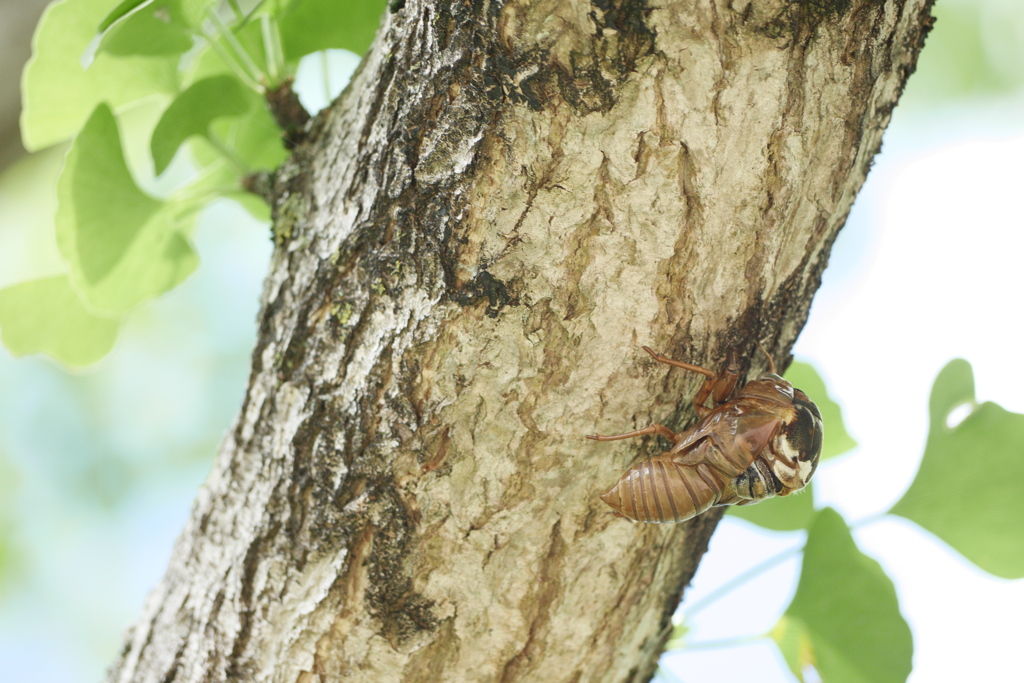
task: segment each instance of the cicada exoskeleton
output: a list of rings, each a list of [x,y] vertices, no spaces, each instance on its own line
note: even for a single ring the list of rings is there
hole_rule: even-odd
[[[601,497],[618,515],[642,522],[677,522],[689,519],[717,505],[752,504],[771,497],[788,495],[805,487],[812,476],[819,460],[823,435],[821,413],[803,392],[778,375],[770,358],[770,370],[735,392],[739,371],[730,359],[719,373],[662,356],[643,346],[658,362],[701,373],[707,378],[693,400],[700,421],[691,429],[677,434],[659,423],[630,433],[608,436],[594,435],[587,438],[603,441],[657,434],[674,443],[669,451],[634,465]],[[709,398],[715,406],[705,405]]]

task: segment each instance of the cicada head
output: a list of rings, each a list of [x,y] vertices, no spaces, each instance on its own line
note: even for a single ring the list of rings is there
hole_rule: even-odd
[[[804,488],[811,478],[817,466],[822,448],[823,426],[820,411],[801,390],[793,388],[793,412],[780,428],[772,444],[773,457],[769,461],[773,473],[784,486],[779,495],[785,495]]]

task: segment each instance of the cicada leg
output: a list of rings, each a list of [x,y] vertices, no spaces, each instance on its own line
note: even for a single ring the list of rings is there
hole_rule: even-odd
[[[680,436],[661,424],[653,424],[648,427],[631,432],[615,435],[587,435],[587,438],[592,440],[605,441],[619,440],[652,434],[656,434],[676,443]]]
[[[672,359],[657,353],[647,346],[641,347],[646,351],[658,362],[672,366],[700,373],[706,377],[705,381],[694,397],[694,407],[698,416],[702,418],[714,409],[704,405],[709,397],[713,399],[715,406],[725,403],[732,393],[739,378],[739,369],[734,362],[732,350],[730,351],[725,365],[721,371],[717,374],[710,370],[699,366]]]
[[[712,380],[709,392],[716,406],[726,403],[734,390],[739,377],[739,369],[734,360],[734,354],[731,349],[727,356],[726,362],[719,374]],[[709,383],[705,381],[705,386]]]
[[[695,365],[672,359],[657,353],[647,346],[641,346],[647,352],[658,362],[672,366],[697,372],[704,375],[710,380],[714,380],[716,376],[714,372],[705,368]]]
[[[776,374],[776,369],[774,361],[772,356],[759,341],[757,343],[762,352],[767,356],[769,364],[769,372],[772,374]]]

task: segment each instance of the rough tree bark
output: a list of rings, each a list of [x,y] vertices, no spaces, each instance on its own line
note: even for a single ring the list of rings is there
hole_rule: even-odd
[[[695,378],[657,366],[637,349],[644,344],[716,368],[729,348],[739,349],[746,371],[764,369],[757,340],[783,360],[803,324],[829,254],[930,26],[929,0],[591,0],[396,0],[384,18],[374,45],[344,96],[307,128],[308,136],[273,180],[276,250],[266,284],[249,392],[161,580],[109,677],[111,681],[645,681],[652,675],[674,610],[719,517],[716,512],[682,525],[641,525],[614,518],[597,498],[639,454],[658,451],[656,440],[599,445],[581,438],[587,433],[623,430],[657,420],[679,428],[690,422]]]

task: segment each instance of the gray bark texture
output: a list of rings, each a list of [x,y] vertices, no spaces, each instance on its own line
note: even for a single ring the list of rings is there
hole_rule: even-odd
[[[930,26],[930,0],[463,0],[396,0],[386,13],[372,49],[340,100],[306,127],[306,136],[272,182],[276,250],[266,283],[248,394],[161,579],[109,676],[109,681],[647,681],[653,673],[678,603],[720,516],[720,509],[680,525],[643,525],[616,518],[598,498],[637,457],[658,452],[657,438],[596,444],[583,435],[624,431],[658,421],[680,429],[694,421],[690,401],[700,377],[659,366],[638,349],[642,344],[713,369],[734,348],[746,373],[765,369],[757,342],[784,360],[806,317],[826,262]]]

